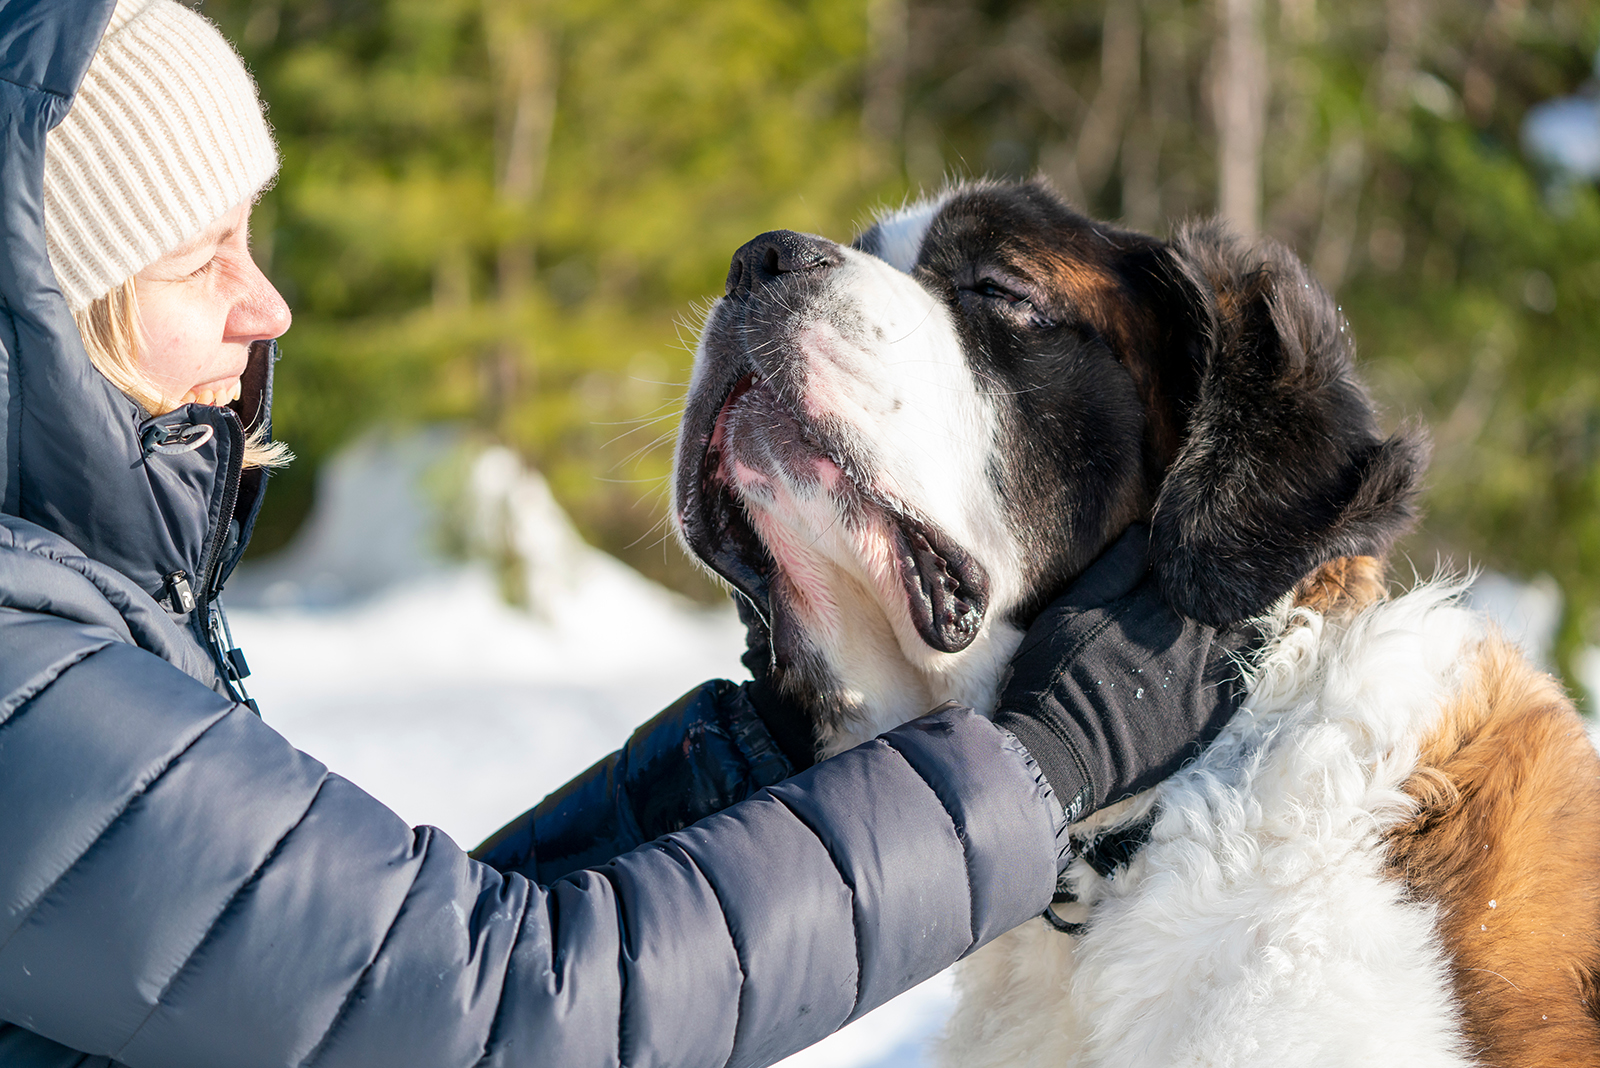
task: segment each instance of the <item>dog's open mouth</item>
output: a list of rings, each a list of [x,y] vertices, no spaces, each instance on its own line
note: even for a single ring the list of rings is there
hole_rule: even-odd
[[[873,491],[869,483],[855,474],[855,466],[794,416],[796,432],[783,440],[786,462],[833,469],[843,475],[837,494],[842,506],[858,512],[861,519],[881,521],[893,548],[896,569],[912,626],[928,647],[951,654],[963,650],[976,638],[987,608],[989,581],[983,566],[967,551],[939,529]],[[756,373],[746,373],[731,385],[704,436],[705,448],[689,484],[698,491],[685,501],[684,532],[693,551],[757,605],[769,606],[772,575],[779,565],[754,528],[729,476],[730,452],[740,444],[729,439],[730,416],[762,382]]]
[[[913,624],[929,647],[952,653],[966,648],[975,639],[987,608],[988,577],[981,565],[957,544],[941,537],[935,528],[893,513],[887,513],[895,532],[899,557],[899,568]]]

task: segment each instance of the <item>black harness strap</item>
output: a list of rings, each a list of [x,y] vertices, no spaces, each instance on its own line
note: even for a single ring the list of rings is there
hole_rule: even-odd
[[[1074,850],[1101,878],[1112,879],[1117,871],[1127,866],[1140,849],[1148,842],[1157,813],[1154,807],[1143,819],[1089,841],[1073,839]],[[1087,930],[1088,924],[1065,921],[1057,915],[1052,907],[1047,907],[1041,915],[1048,925],[1059,932],[1080,938]],[[1068,885],[1064,874],[1052,899],[1052,905],[1075,902],[1077,898]]]

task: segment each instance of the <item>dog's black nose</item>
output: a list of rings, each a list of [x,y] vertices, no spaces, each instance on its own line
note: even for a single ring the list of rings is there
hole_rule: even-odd
[[[744,245],[734,254],[726,282],[727,297],[746,297],[758,287],[768,284],[785,275],[819,270],[838,265],[842,260],[838,245],[824,238],[785,230],[763,233]]]

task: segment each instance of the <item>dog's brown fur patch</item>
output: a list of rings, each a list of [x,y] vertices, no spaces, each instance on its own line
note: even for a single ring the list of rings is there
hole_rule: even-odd
[[[1386,598],[1385,567],[1381,559],[1371,556],[1340,557],[1323,565],[1299,583],[1294,590],[1295,606],[1309,608],[1326,617],[1346,616]]]
[[[1459,692],[1446,704],[1405,789],[1419,805],[1416,816],[1389,833],[1389,865],[1417,899],[1438,903],[1438,934],[1454,966],[1454,986],[1470,1051],[1488,1066],[1600,1065],[1600,1030],[1594,999],[1600,973],[1600,761],[1577,714],[1555,679],[1534,669],[1518,651],[1496,634],[1481,643]]]
[[[1118,249],[1092,230],[1065,234],[1053,231],[1047,240],[1019,240],[1013,243],[1014,267],[1045,284],[1046,290],[1061,300],[1061,310],[1101,335],[1133,379],[1145,408],[1155,471],[1163,469],[1181,447],[1183,434],[1182,417],[1172,397],[1187,384],[1163,381],[1162,354],[1172,345],[1165,334],[1172,328],[1163,321],[1163,313],[1136,295],[1119,269]]]

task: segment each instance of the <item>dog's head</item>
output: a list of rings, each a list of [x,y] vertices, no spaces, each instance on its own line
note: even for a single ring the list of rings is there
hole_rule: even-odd
[[[1132,521],[1152,522],[1154,563],[1168,601],[1189,616],[1218,625],[1258,614],[1320,563],[1344,555],[1382,553],[1407,524],[1426,449],[1415,436],[1380,437],[1368,397],[1353,375],[1350,339],[1334,303],[1292,255],[1274,244],[1244,245],[1215,225],[1190,226],[1168,243],[1078,216],[1042,184],[969,184],[885,218],[848,246],[784,230],[759,236],[740,249],[703,331],[678,446],[674,512],[686,544],[770,620],[777,675],[826,722],[865,713],[871,727],[920,713],[942,698],[985,704],[1022,627]]]

